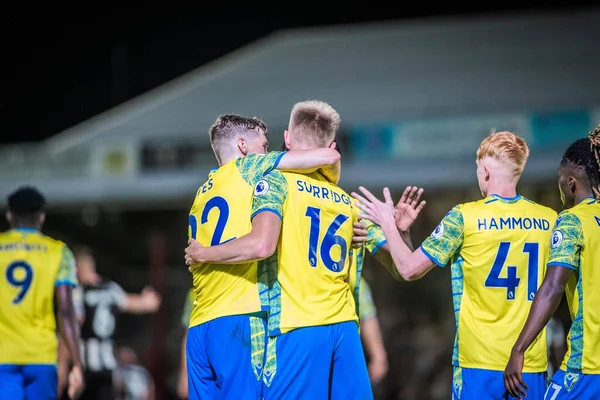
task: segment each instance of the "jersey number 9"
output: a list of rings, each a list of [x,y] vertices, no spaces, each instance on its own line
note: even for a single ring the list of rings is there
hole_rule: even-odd
[[[9,284],[20,289],[19,292],[12,302],[14,304],[19,304],[23,299],[30,288],[33,278],[33,271],[30,265],[24,261],[16,261],[9,265],[6,271],[6,278]]]

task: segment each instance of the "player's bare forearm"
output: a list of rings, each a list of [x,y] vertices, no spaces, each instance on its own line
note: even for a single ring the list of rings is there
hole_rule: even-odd
[[[392,257],[389,246],[389,242],[386,242],[375,254],[375,259],[397,280],[402,280],[402,277],[400,275]]]
[[[79,339],[79,327],[72,301],[72,288],[68,285],[60,285],[55,288],[55,294],[57,301],[59,329],[60,331],[61,337],[64,341],[72,362],[75,367],[81,367],[82,363],[80,354]]]
[[[571,276],[573,272],[571,269],[563,267],[548,267],[545,278],[536,294],[533,302],[526,322],[513,348],[513,352],[523,354],[529,347],[547,324],[559,305],[563,295],[568,280]]]
[[[68,379],[69,368],[70,356],[64,342],[64,338],[59,338],[58,349],[57,364],[58,386],[58,398],[62,398],[62,395],[67,387]]]
[[[221,245],[208,247],[204,250],[200,262],[206,262],[226,264],[231,264],[244,263],[263,259],[269,257],[274,251],[276,246],[268,246],[265,240],[256,233],[250,233],[235,240]]]
[[[190,255],[192,260],[197,263],[209,263],[236,264],[265,259],[274,253],[277,245],[281,228],[281,220],[278,215],[272,212],[265,211],[260,213],[253,219],[251,232],[241,237],[220,245],[202,248]]]
[[[147,287],[140,294],[126,293],[127,299],[125,306],[122,309],[123,312],[133,314],[143,314],[156,312],[159,308],[162,300],[158,292],[151,288]]]
[[[413,253],[402,238],[393,221],[385,221],[381,226],[387,240],[392,258],[397,269],[400,275],[404,280],[411,281],[417,280],[423,277],[434,265],[432,261],[424,255],[424,253],[418,249]]]
[[[339,162],[341,156],[337,150],[330,148],[318,148],[320,149],[306,150],[300,150],[290,151],[283,155],[277,168],[281,170],[285,170],[306,173],[315,171],[320,168],[333,165]]]
[[[389,242],[387,242],[383,245],[382,245],[375,255],[376,260],[397,280],[403,280],[395,264],[392,256],[390,251]],[[412,242],[409,231],[402,231],[398,230],[399,233],[403,242],[405,243],[411,252],[414,251]]]
[[[399,231],[401,237],[403,241],[407,246],[410,250],[414,252],[414,245],[413,245],[410,233],[410,231]]]

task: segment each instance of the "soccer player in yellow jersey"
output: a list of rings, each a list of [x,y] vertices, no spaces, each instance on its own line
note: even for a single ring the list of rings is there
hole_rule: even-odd
[[[454,372],[453,393],[454,399],[506,399],[503,371],[510,354],[510,349],[526,319],[529,308],[544,274],[552,226],[556,219],[556,213],[517,194],[516,187],[530,151],[523,139],[509,132],[502,132],[491,135],[482,142],[477,153],[477,177],[484,200],[458,205],[451,210],[430,236],[416,251],[412,252],[401,239],[396,229],[393,218],[394,208],[387,187],[384,191],[385,202],[381,202],[365,189],[361,188],[365,197],[355,194],[367,218],[380,225],[386,235],[392,256],[400,274],[407,280],[418,280],[436,265],[443,266],[451,261],[452,291],[457,330],[453,358]],[[525,356],[525,380],[530,388],[530,398],[542,398],[546,386],[545,373],[547,368],[546,341],[544,335],[537,335],[532,348]]]
[[[522,378],[523,362],[536,338],[555,312],[566,290],[566,295],[572,319],[572,324],[567,339],[568,349],[561,367],[554,375],[545,396],[545,400],[585,400],[600,399],[600,166],[600,127],[590,133],[590,137],[575,141],[566,151],[560,164],[558,184],[562,201],[566,209],[559,215],[552,235],[546,275],[531,307],[527,321],[513,347],[505,373],[506,389],[514,396],[521,398],[527,393],[527,398],[533,398],[530,385]]]
[[[274,252],[274,256],[262,263],[271,275],[270,286],[265,288],[270,310],[268,323],[269,339],[263,377],[265,399],[368,399],[373,397],[359,335],[353,295],[348,283],[350,262],[349,252],[353,235],[353,221],[357,221],[357,213],[350,196],[319,173],[301,174],[275,171],[262,178],[254,190],[253,227],[249,234],[226,244],[194,250],[194,257],[217,262],[237,263],[252,259],[264,258]],[[340,123],[340,116],[329,104],[319,101],[299,102],[293,107],[288,129],[284,134],[286,147],[291,150],[328,148],[333,142]],[[264,253],[258,254],[253,248],[264,247]]]
[[[54,307],[56,301],[60,334],[69,350],[74,364],[69,376],[69,397],[76,398],[83,388],[82,364],[79,352],[78,327],[72,301],[72,288],[77,285],[73,255],[65,244],[40,233],[45,217],[44,209],[45,199],[39,191],[31,187],[22,187],[9,196],[7,218],[12,229],[0,235],[0,267],[2,271],[0,282],[0,399],[24,399],[28,400],[57,399],[57,338]]]
[[[210,262],[202,262],[191,265],[195,298],[187,339],[187,367],[190,399],[207,398],[242,399],[252,399],[260,397],[262,392],[261,380],[264,361],[266,314],[269,308],[266,270],[258,271],[256,262],[249,260],[242,264],[232,265]],[[260,120],[232,115],[220,116],[210,130],[210,140],[220,168],[210,172],[208,179],[199,189],[189,214],[189,233],[191,238],[206,246],[216,246],[242,236],[250,231],[253,193],[263,175],[276,168],[299,170],[327,165],[332,177],[338,170],[339,154],[332,147],[311,151],[272,152],[264,154],[268,148],[265,124]],[[256,247],[257,256],[267,256],[268,247]]]

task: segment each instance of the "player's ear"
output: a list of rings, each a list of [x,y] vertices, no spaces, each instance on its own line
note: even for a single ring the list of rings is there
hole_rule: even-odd
[[[291,146],[291,144],[290,135],[288,130],[285,130],[284,133],[284,139],[285,147],[289,150]]]
[[[45,212],[41,212],[39,218],[39,223],[41,227],[45,222],[46,215]]]
[[[567,183],[569,190],[569,192],[573,195],[574,195],[577,188],[577,183],[576,179],[572,176],[569,176]]]
[[[490,180],[491,174],[491,169],[488,163],[486,163],[484,164],[484,168],[485,176],[484,174],[485,180],[486,182]]]
[[[9,224],[12,224],[13,218],[12,213],[9,211],[7,211],[5,215],[6,218]]]
[[[237,139],[237,145],[238,149],[241,153],[244,156],[248,155],[248,145],[245,139],[241,137]]]

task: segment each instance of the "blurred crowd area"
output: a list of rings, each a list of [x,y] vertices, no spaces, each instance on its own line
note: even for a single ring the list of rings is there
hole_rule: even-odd
[[[70,246],[86,245],[93,249],[99,274],[120,284],[126,292],[138,293],[149,284],[161,293],[163,301],[159,312],[148,315],[120,315],[117,323],[116,346],[125,350],[119,353],[117,359],[123,364],[132,363],[144,366],[154,378],[158,398],[177,399],[176,390],[184,328],[180,321],[187,292],[192,287],[191,278],[183,259],[187,238],[187,207],[183,205],[166,210],[141,210],[133,212],[121,212],[108,206],[88,207],[82,210],[49,210],[44,233],[65,241]],[[377,399],[427,400],[448,399],[451,395],[452,368],[451,363],[454,328],[449,268],[438,268],[421,280],[410,283],[390,279],[389,273],[369,255],[365,263],[363,275],[371,287],[388,357],[389,370],[386,378],[373,388]],[[479,199],[481,195],[476,185],[469,188],[425,189],[424,198],[427,204],[412,230],[413,242],[416,248],[431,232],[447,212],[456,204]],[[561,211],[561,207],[556,181],[537,182],[520,186],[520,193],[532,200]],[[566,328],[569,323],[568,311],[563,303],[557,314]],[[365,186],[381,196],[381,192],[366,182]],[[397,202],[402,192],[396,190],[392,195]]]

